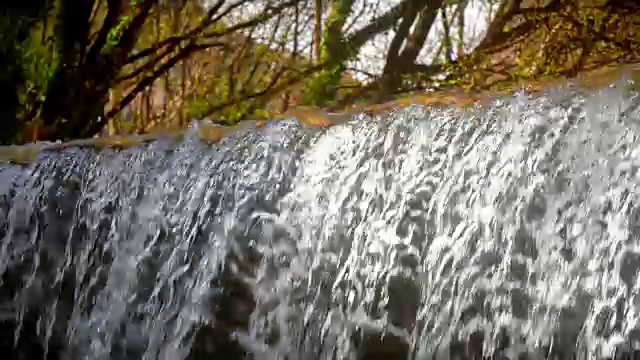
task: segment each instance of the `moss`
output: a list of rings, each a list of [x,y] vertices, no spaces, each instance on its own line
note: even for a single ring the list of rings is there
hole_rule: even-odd
[[[350,55],[350,51],[347,47],[344,38],[343,29],[348,18],[351,14],[354,2],[353,0],[334,0],[331,5],[326,24],[322,40],[320,62],[326,64],[326,68],[317,73],[309,82],[306,87],[306,102],[310,105],[329,105],[336,100],[336,97],[345,67],[345,63],[348,59]]]

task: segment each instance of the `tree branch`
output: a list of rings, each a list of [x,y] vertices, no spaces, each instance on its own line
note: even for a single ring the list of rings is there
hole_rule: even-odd
[[[395,66],[397,66],[396,61],[400,55],[400,50],[402,45],[408,37],[411,28],[417,16],[417,9],[407,8],[398,28],[395,33],[391,41],[388,49],[384,73],[386,73],[391,70]]]
[[[483,50],[498,42],[498,36],[503,33],[506,25],[520,9],[523,0],[502,0],[496,14],[496,16],[488,25],[484,38],[476,48],[478,50]]]
[[[108,9],[101,27],[97,34],[96,39],[91,46],[86,57],[91,62],[95,61],[105,45],[107,41],[109,32],[116,26],[121,14],[121,0],[107,0]]]
[[[353,33],[352,35],[348,36],[346,41],[347,47],[352,54],[356,54],[363,45],[378,34],[391,29],[403,15],[407,10],[423,4],[425,0],[404,0],[385,13],[373,19],[366,25]]]
[[[262,13],[251,19],[220,30],[205,32],[207,27],[218,22],[234,8],[247,1],[239,2],[230,7],[223,12],[213,17],[215,7],[210,9],[197,26],[186,33],[182,35],[169,37],[133,54],[127,59],[127,63],[132,63],[152,54],[163,47],[168,46],[175,48],[179,46],[182,42],[194,40],[196,38],[201,40],[208,39],[216,39],[252,27],[259,25],[276,16],[283,12],[287,8],[296,4],[299,0],[290,0],[278,6],[265,9]]]
[[[111,52],[111,56],[115,61],[116,66],[123,66],[126,62],[126,58],[135,44],[139,32],[149,15],[151,10],[156,4],[158,0],[144,0],[141,4],[137,6],[137,12],[131,21],[131,22],[124,30],[118,42]]]
[[[401,59],[404,64],[414,63],[417,57],[424,46],[429,32],[435,21],[437,14],[437,9],[443,6],[443,0],[435,0],[424,6],[420,12],[417,23],[413,32],[409,36],[405,47],[401,55]]]
[[[127,93],[119,103],[106,113],[105,120],[113,117],[128,105],[139,93],[152,84],[159,76],[168,71],[180,61],[193,54],[195,52],[216,46],[212,44],[204,45],[199,45],[192,42],[183,48],[173,57],[152,72],[135,85],[133,89]]]
[[[262,90],[254,93],[244,95],[243,97],[230,100],[214,106],[209,109],[207,116],[208,116],[229,106],[233,106],[242,101],[273,96],[298,83],[305,78],[314,73],[321,70],[327,66],[326,62],[308,68],[300,73],[298,76],[294,76],[281,82],[280,84],[277,84],[277,76],[275,81],[271,81],[269,86]]]

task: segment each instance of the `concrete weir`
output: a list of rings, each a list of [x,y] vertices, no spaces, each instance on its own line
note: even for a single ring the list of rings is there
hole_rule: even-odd
[[[572,81],[523,87],[505,94],[446,92],[406,96],[384,104],[357,106],[336,114],[302,107],[269,122],[246,122],[231,128],[198,121],[185,131],[0,148],[0,352],[9,359],[86,360],[161,360],[248,359],[254,360],[415,359],[620,359],[638,354],[640,339],[640,191],[640,113],[635,68],[600,69],[600,74]]]

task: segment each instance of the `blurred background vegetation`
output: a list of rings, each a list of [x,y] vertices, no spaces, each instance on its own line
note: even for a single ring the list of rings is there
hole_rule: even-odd
[[[66,140],[112,134],[140,133],[185,127],[192,119],[207,119],[223,124],[272,118],[296,106],[306,105],[338,110],[356,102],[380,102],[405,93],[450,87],[467,91],[501,88],[522,80],[572,77],[591,68],[638,61],[640,45],[640,7],[633,0],[546,0],[208,0],[4,0],[0,6],[0,123],[0,143],[6,144],[48,140]]]

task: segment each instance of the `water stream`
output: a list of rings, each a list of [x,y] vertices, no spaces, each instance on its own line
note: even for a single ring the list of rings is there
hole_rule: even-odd
[[[69,149],[41,154],[31,166],[0,164],[0,350],[11,359],[119,360],[248,359],[470,359],[491,356],[497,359],[595,359],[618,356],[640,348],[640,148],[640,110],[627,110],[637,95],[625,91],[624,80],[618,86],[586,92],[564,86],[539,96],[519,94],[470,109],[407,107],[383,116],[358,115],[352,121],[323,130],[310,130],[294,119],[271,122],[265,127],[239,131],[215,145],[205,145],[190,135],[180,142],[162,140],[128,150]]]

